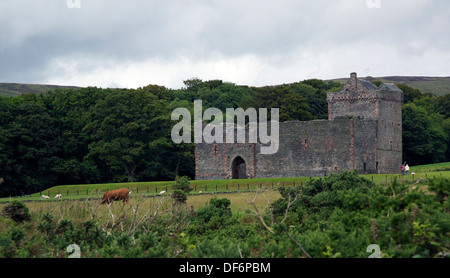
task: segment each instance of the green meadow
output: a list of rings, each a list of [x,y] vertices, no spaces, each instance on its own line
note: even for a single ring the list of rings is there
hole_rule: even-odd
[[[4,198],[0,198],[0,203],[8,202],[14,199],[25,201],[44,201],[48,202],[54,200],[55,194],[61,194],[64,199],[84,199],[89,198],[96,199],[101,198],[106,191],[122,188],[129,188],[132,192],[132,196],[154,196],[159,195],[161,191],[165,191],[169,195],[172,190],[172,185],[175,181],[159,181],[157,182],[108,183],[96,184],[62,185],[49,188],[40,192],[20,197],[14,196]],[[281,187],[288,187],[290,188],[300,186],[313,179],[318,179],[321,177],[292,177],[288,178],[269,178],[247,179],[219,180],[190,180],[191,190],[190,195],[242,192],[250,192],[255,191],[260,188],[271,189],[275,190]],[[409,175],[391,174],[361,174],[359,175],[378,184],[391,182],[395,179],[400,181],[405,180],[429,179],[435,177],[445,177],[450,178],[450,162],[415,166],[410,166],[410,171]],[[40,195],[46,195],[51,198],[48,200],[42,200]]]

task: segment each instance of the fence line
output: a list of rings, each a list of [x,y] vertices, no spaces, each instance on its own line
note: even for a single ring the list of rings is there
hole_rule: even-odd
[[[252,192],[255,187],[260,189],[263,188],[263,183],[259,183],[250,185],[250,183],[227,183],[219,185],[216,183],[211,183],[202,185],[196,184],[191,184],[190,186],[194,192],[199,193],[226,193],[231,191],[234,192],[245,192],[249,191]],[[30,194],[25,194],[16,197],[31,197],[34,195],[39,194],[38,198],[45,194],[52,199],[55,197],[53,195],[64,193],[66,194],[62,197],[74,196],[78,196],[83,195],[84,191],[82,193],[78,187],[75,192],[75,190],[68,191],[70,190],[68,189],[61,191],[61,189],[50,191],[52,190],[45,190],[37,192]],[[283,187],[294,188],[297,186],[303,186],[303,181],[298,182],[294,181],[295,182],[283,182],[275,184],[273,182],[270,184],[265,183],[265,188],[271,188],[271,189]],[[154,195],[158,195],[160,191],[157,189],[163,190],[167,193],[173,191],[171,187],[166,185],[161,187],[155,186],[155,191],[151,194],[149,186],[145,186],[144,192],[148,194]],[[92,189],[95,191],[90,193],[88,187],[84,195],[89,195],[103,193],[110,190],[108,187],[106,190]],[[143,193],[143,187],[128,187],[133,192],[140,193],[139,188]]]
[[[212,183],[203,185],[195,184],[190,185],[194,192],[201,193],[226,193],[236,188],[238,192],[254,191],[250,188],[253,187],[262,188],[263,184],[262,182],[250,185],[250,183],[225,183],[220,186],[216,183]],[[302,180],[299,181],[287,182],[277,182],[275,185],[273,181],[269,184],[265,183],[266,188],[286,188],[284,187],[293,188],[304,185]],[[79,196],[81,192],[77,187],[76,192],[67,190],[66,189],[65,196]],[[25,194],[16,197],[31,197],[39,192],[39,197],[45,193],[45,190],[29,194]],[[418,175],[399,175],[398,176],[401,180],[408,179],[410,176],[413,181]],[[51,197],[52,194],[61,194],[61,190],[59,189],[56,191],[47,190],[47,196]],[[172,189],[170,186],[166,185],[159,188],[160,190],[169,193]],[[388,182],[388,175],[391,182],[396,175],[386,174],[383,181]],[[143,187],[136,186],[129,189],[133,192],[139,193],[139,188],[141,188],[141,193]],[[149,196],[159,195],[157,194],[161,191],[158,191],[158,185],[155,185],[155,189],[154,194]],[[148,195],[150,192],[150,187],[147,185],[145,190]],[[428,180],[428,173],[420,173],[423,178],[424,174],[426,179]],[[95,194],[99,195],[99,188],[95,189]],[[85,195],[90,195],[89,190],[87,187]],[[374,175],[371,175],[371,180],[374,181]],[[108,188],[104,191],[100,191],[103,193],[109,190]],[[439,173],[441,177],[443,173]],[[308,180],[312,180],[311,176]]]

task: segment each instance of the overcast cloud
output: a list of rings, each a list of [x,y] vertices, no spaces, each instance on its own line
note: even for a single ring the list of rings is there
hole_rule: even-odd
[[[0,82],[37,83],[66,85],[134,88],[151,84],[163,85],[170,88],[181,88],[184,80],[195,77],[205,80],[218,79],[239,84],[260,86],[294,82],[310,78],[326,79],[344,77],[355,71],[361,76],[413,75],[430,76],[450,76],[450,42],[450,0],[381,0],[379,8],[370,8],[366,0],[316,0],[312,1],[288,0],[160,0],[156,1],[122,0],[80,0],[80,8],[70,8],[66,0],[1,0],[0,8]]]

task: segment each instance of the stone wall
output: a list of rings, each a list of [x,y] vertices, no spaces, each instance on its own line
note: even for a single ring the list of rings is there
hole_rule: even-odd
[[[229,179],[234,177],[245,178],[321,176],[334,172],[357,169],[361,173],[399,173],[402,160],[402,130],[401,105],[404,94],[396,87],[389,84],[382,84],[379,88],[367,81],[357,79],[356,74],[352,73],[348,82],[339,92],[327,94],[327,98],[329,110],[329,120],[299,121],[284,122],[279,124],[279,150],[274,154],[264,155],[260,153],[261,143],[250,143],[196,144],[195,154],[196,170],[196,179]],[[245,132],[248,136],[248,125]]]
[[[334,170],[346,169],[349,165],[348,162],[350,158],[350,140],[351,118],[345,117],[333,121],[319,120],[303,122],[288,122],[280,123],[280,139],[278,152],[274,154],[268,155],[257,154],[256,157],[257,164],[256,169],[256,177],[273,177],[322,176]]]

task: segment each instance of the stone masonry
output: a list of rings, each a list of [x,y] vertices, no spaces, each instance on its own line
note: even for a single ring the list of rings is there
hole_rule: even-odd
[[[358,79],[356,73],[351,73],[350,79],[339,92],[331,92],[327,94],[328,110],[328,120],[298,121],[283,122],[279,124],[279,150],[274,154],[260,154],[261,143],[225,143],[217,144],[197,143],[195,150],[195,175],[197,180],[244,178],[322,176],[339,171],[356,169],[360,173],[399,173],[402,162],[402,123],[401,106],[403,98],[403,92],[393,84],[382,84],[378,87],[372,83],[364,80]],[[248,135],[248,124],[246,130]]]

